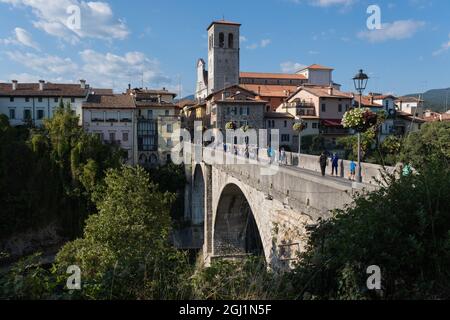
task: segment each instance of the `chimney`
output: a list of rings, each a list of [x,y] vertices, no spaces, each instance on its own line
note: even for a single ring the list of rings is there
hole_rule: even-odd
[[[86,80],[82,80],[84,79],[80,80],[80,85],[81,89],[86,89]]]
[[[373,106],[374,102],[374,98],[373,94],[370,94],[370,104],[372,104]]]
[[[45,81],[43,80],[39,80],[39,91],[44,91],[44,87]]]
[[[17,90],[18,81],[16,80],[12,80],[12,89],[13,91]]]
[[[328,89],[328,93],[331,97],[332,95],[333,97],[334,89],[331,85]]]

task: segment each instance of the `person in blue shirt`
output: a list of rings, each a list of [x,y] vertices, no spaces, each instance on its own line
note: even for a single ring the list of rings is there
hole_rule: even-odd
[[[331,158],[332,166],[332,175],[333,177],[335,173],[337,177],[338,175],[339,159],[338,155],[335,152]]]
[[[356,179],[355,180],[356,174],[356,167],[357,167],[356,163],[352,160],[351,159],[350,166],[350,180],[355,181]]]

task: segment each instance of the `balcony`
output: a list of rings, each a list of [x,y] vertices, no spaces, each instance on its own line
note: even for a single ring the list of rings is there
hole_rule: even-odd
[[[315,108],[308,108],[300,107],[296,109],[296,115],[299,116],[312,116],[312,117],[316,116],[316,112]]]
[[[320,133],[324,135],[348,135],[350,134],[350,130],[349,129],[334,127],[323,127],[320,129]]]

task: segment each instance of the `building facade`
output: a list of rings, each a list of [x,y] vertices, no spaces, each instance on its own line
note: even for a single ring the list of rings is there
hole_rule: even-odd
[[[69,102],[72,109],[80,119],[80,126],[82,123],[82,105],[87,99],[90,93],[97,91],[106,92],[112,94],[112,90],[104,89],[93,89],[87,84],[85,80],[80,80],[80,84],[59,84],[46,82],[42,80],[37,83],[21,83],[14,80],[10,83],[0,83],[0,112],[9,118],[11,125],[16,126],[31,123],[38,126],[42,124],[44,119],[52,117],[56,108],[63,102],[66,106]]]
[[[121,95],[99,95],[95,94],[89,96],[82,108],[83,112],[83,127],[86,132],[97,135],[103,142],[117,145],[123,149],[127,154],[126,162],[131,165],[136,164],[137,155],[136,150],[136,108],[133,96],[123,94]]]

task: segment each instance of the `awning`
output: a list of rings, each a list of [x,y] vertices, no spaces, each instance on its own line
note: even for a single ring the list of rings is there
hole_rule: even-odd
[[[342,121],[339,119],[324,119],[326,120],[322,120],[322,125],[328,127],[342,127]]]

